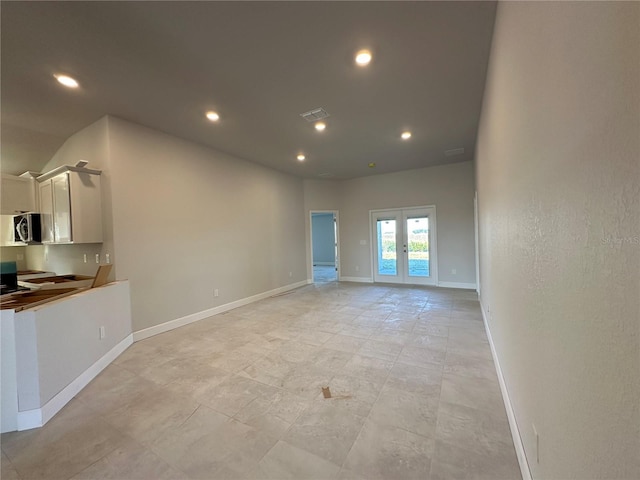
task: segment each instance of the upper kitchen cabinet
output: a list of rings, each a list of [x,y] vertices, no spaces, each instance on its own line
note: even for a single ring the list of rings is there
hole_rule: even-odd
[[[1,198],[0,209],[2,215],[14,215],[26,212],[32,212],[36,210],[36,197],[34,179],[26,174],[22,176],[16,176],[2,173],[1,178],[0,200]]]
[[[42,218],[42,243],[99,243],[103,241],[102,234],[101,182],[100,171],[68,166],[64,166],[37,178],[39,185],[40,211]]]

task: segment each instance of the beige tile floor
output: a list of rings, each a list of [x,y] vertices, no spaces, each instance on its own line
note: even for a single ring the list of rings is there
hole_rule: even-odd
[[[134,344],[88,386],[43,428],[2,435],[2,479],[336,479],[517,479],[521,478],[492,359],[475,293],[455,290],[332,283],[310,285],[290,293],[261,301]],[[329,386],[333,398],[325,399],[320,388]]]

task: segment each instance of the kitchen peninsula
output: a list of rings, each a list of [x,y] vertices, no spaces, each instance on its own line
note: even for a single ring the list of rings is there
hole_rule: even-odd
[[[0,311],[1,384],[1,416],[0,425],[3,432],[35,428],[43,425],[49,420],[98,374],[132,343],[131,309],[128,281],[117,281],[97,288],[81,289],[76,293],[22,310],[6,309]]]

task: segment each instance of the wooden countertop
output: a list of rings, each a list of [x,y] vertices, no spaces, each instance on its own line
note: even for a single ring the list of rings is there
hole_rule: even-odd
[[[10,309],[15,310],[16,312],[48,302],[69,296],[87,289],[88,288],[57,288],[59,289],[16,292],[0,296],[0,310]]]

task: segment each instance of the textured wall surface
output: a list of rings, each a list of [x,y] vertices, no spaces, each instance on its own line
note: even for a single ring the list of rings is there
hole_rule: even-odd
[[[640,279],[640,70],[640,3],[505,2],[499,4],[477,148],[477,184],[479,203],[481,296],[533,477],[537,479],[640,479],[639,355]],[[537,459],[534,424],[539,436],[539,463]]]

